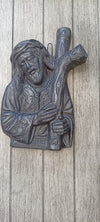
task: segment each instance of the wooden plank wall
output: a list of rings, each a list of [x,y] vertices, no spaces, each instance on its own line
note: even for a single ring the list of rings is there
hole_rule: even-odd
[[[68,79],[69,87],[74,106],[75,118],[75,131],[73,143],[71,149],[64,149],[58,152],[10,148],[9,143],[9,138],[0,130],[0,222],[86,222],[100,222],[100,169],[99,128],[99,83],[100,57],[99,53],[100,49],[100,17],[99,12],[100,4],[100,0],[51,0],[20,0],[0,0],[0,26],[1,30],[0,39],[1,61],[0,68],[0,102],[6,86],[9,82],[11,78],[11,67],[9,59],[12,49],[19,41],[32,38],[39,40],[47,46],[49,42],[53,43],[55,51],[56,30],[60,27],[65,26],[70,27],[72,31],[72,37],[71,48],[80,43],[84,46],[88,54],[88,59],[85,65],[77,68],[73,71],[69,73]]]
[[[6,1],[8,0],[1,0],[0,3],[0,54],[1,52],[0,61],[0,106],[1,104],[2,98],[5,88],[10,81],[11,77],[11,73],[10,56],[12,49],[12,0]],[[10,195],[10,158],[11,150],[9,146],[10,141],[8,137],[3,133],[1,127],[0,130],[0,221],[7,222],[9,221],[9,217]]]
[[[100,186],[99,181],[100,172],[99,165],[99,153],[100,155],[99,146],[99,82],[98,59],[98,24],[97,13],[98,9],[97,2],[93,0],[88,0],[88,7],[86,1],[82,0],[80,1],[76,0],[74,3],[74,44],[77,45],[80,39],[81,42],[87,50],[88,54],[88,59],[87,64],[77,68],[74,73],[74,97],[75,119],[76,126],[75,133],[75,200],[76,220],[77,222],[84,221],[86,222],[91,221],[100,221],[100,208],[99,210],[100,205],[99,186]],[[77,11],[78,7],[81,9]]]
[[[73,222],[74,220],[74,216],[73,218],[74,213],[73,184],[73,147],[70,149],[65,149],[60,152],[45,151],[44,154],[44,221],[49,222],[54,221],[52,222],[68,221]],[[66,0],[60,1],[52,0],[54,1],[45,1],[44,8],[44,42],[46,46],[50,41],[55,47],[56,35],[55,30],[62,26],[66,26],[66,25],[72,29],[72,2],[71,0],[67,1]],[[70,76],[69,82],[71,94],[73,97],[73,83],[72,74],[71,72],[69,78]],[[52,15],[51,17],[51,13],[52,11]],[[63,13],[63,18],[62,16]]]
[[[11,160],[12,164],[11,175],[12,180],[11,183],[11,220],[12,222],[16,222],[20,220],[25,222],[36,221],[42,222],[42,182],[42,151],[23,149],[12,149],[12,156]],[[14,16],[13,39],[13,44],[15,45],[21,40],[34,38],[40,40],[41,42],[43,38],[42,35],[43,37],[42,31],[43,33],[43,4],[42,0],[34,1],[34,5],[32,1],[23,1],[17,0],[14,4]]]

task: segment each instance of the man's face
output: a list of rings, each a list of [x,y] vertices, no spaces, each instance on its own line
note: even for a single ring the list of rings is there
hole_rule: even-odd
[[[23,53],[19,56],[17,60],[19,65],[20,65],[25,75],[26,79],[30,81],[32,83],[36,85],[42,84],[41,83],[43,79],[43,71],[44,65],[42,61],[42,57],[41,53],[39,56],[38,54],[40,53],[37,53],[31,50],[32,51],[28,50],[27,51]]]

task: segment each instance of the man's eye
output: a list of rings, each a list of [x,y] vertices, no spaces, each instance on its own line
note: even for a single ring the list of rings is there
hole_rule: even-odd
[[[22,67],[25,63],[25,61],[21,61],[21,64],[20,64]]]
[[[32,60],[32,57],[28,57],[27,59],[28,61]]]

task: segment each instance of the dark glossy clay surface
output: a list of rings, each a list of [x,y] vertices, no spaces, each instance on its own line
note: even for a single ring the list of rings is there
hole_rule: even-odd
[[[2,105],[1,119],[2,127],[4,131],[11,139],[11,146],[14,147],[42,149],[59,150],[64,147],[70,147],[72,142],[74,124],[73,117],[73,108],[67,84],[65,81],[65,76],[70,70],[86,61],[87,55],[83,47],[79,45],[70,51],[68,51],[70,44],[71,32],[69,28],[63,27],[57,30],[56,51],[55,56],[50,55],[46,48],[38,41],[32,39],[30,40],[26,40],[21,42],[14,48],[11,56],[11,60],[13,67],[14,74],[12,80],[6,89],[4,95]]]

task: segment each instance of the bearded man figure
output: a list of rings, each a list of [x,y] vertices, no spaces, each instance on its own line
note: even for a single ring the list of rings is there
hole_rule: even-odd
[[[11,146],[16,147],[36,148],[43,149],[50,149],[48,141],[49,141],[49,136],[48,123],[56,118],[57,112],[58,112],[56,104],[52,103],[52,95],[53,75],[53,71],[54,67],[52,62],[52,58],[49,54],[45,47],[38,41],[34,40],[27,40],[19,43],[13,50],[11,57],[11,61],[13,65],[14,71],[13,79],[7,87],[4,96],[2,106],[2,126],[4,131],[7,135],[11,137]],[[59,122],[58,120],[58,124],[53,123],[54,125],[54,130],[62,135],[69,134],[68,127],[67,119],[65,118]],[[71,110],[72,105],[70,97],[66,86],[65,88],[66,92],[64,98],[64,108],[63,112],[67,115],[71,115],[73,121],[72,108]],[[70,139],[68,139],[67,143],[63,143],[63,146],[70,146]],[[70,132],[70,136],[72,137],[72,132]]]
[[[67,84],[64,77],[66,72],[67,72],[76,66],[81,64],[86,61],[87,55],[81,44],[70,51],[68,51],[70,43],[71,32],[69,28],[64,27],[59,29],[57,33],[58,36],[56,53],[55,57],[51,56],[48,52],[46,48],[38,41],[32,39],[23,41],[16,45],[12,52],[11,59],[12,64],[14,72],[12,80],[6,89],[3,97],[1,119],[2,127],[4,131],[11,139],[11,146],[14,147],[32,148],[37,149],[42,149],[59,150],[64,147],[70,147],[72,142],[73,130],[73,108]]]

